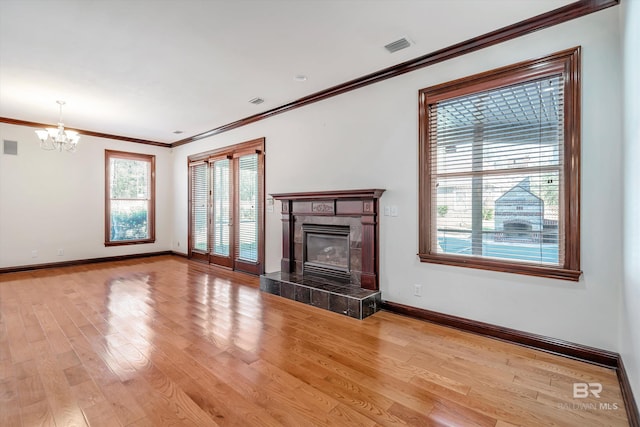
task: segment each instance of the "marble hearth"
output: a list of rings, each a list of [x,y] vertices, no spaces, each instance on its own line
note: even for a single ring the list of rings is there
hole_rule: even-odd
[[[296,273],[274,272],[260,276],[260,289],[265,292],[334,312],[361,320],[373,314],[379,310],[381,302],[381,292],[364,289],[359,286],[316,275],[303,275]]]

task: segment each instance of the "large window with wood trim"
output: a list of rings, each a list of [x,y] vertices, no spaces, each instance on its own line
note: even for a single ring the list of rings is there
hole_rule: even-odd
[[[580,74],[580,48],[575,48],[545,57],[420,90],[419,187],[419,256],[421,261],[572,280],[580,278]]]
[[[263,273],[264,253],[264,139],[259,139],[217,150],[189,157],[189,225],[189,257],[198,259],[222,266],[255,274]]]
[[[105,150],[105,245],[109,246],[144,243],[153,243],[155,239],[155,156],[149,155],[109,150]]]

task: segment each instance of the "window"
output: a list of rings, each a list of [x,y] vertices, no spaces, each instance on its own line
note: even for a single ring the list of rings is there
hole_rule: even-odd
[[[263,138],[189,157],[189,186],[190,202],[189,257],[236,270],[259,274],[263,273],[264,244],[264,140]]]
[[[155,236],[155,156],[115,151],[105,150],[105,168],[106,172],[105,181],[106,186],[105,217],[105,245],[109,246],[142,243],[154,243]]]
[[[425,89],[420,91],[419,201],[419,256],[421,261],[564,279],[577,281],[580,276],[580,221],[579,206],[580,160],[579,47],[548,56]]]

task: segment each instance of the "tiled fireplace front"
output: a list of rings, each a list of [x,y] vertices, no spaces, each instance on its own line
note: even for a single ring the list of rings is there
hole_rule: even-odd
[[[375,189],[327,192],[274,194],[273,198],[282,201],[283,245],[283,254],[280,271],[261,276],[261,290],[307,304],[360,319],[372,314],[379,309],[381,298],[378,288],[378,200],[383,191]]]

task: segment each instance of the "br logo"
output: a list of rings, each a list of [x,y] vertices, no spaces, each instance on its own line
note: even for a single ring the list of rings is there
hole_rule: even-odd
[[[602,391],[603,387],[601,383],[573,383],[573,398],[588,398],[590,393],[596,398],[600,398],[600,394]]]

